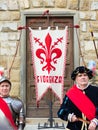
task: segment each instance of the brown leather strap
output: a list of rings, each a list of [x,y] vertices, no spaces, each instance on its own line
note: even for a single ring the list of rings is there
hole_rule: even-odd
[[[85,120],[81,118],[78,118],[78,121],[84,122],[88,124],[90,124],[90,121]]]

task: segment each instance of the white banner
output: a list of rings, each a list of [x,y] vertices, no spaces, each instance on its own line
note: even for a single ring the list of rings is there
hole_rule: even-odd
[[[35,80],[36,91],[36,95],[37,105],[41,99],[48,90],[49,89],[53,90],[52,91],[60,101],[60,103],[62,103],[63,97],[64,79],[64,73],[66,62],[66,49],[68,34],[68,27],[66,26],[64,30],[57,30],[59,29],[54,30],[50,30],[50,28],[49,28],[45,30],[34,30],[30,28],[30,39],[32,55],[32,59],[33,63]]]

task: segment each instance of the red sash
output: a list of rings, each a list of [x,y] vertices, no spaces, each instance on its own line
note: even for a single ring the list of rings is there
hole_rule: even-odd
[[[89,120],[93,120],[91,119],[95,118],[96,109],[94,105],[90,99],[84,94],[83,93],[83,92],[79,90],[76,86],[75,84],[66,94],[69,98],[77,107],[83,114],[84,112],[84,114]]]
[[[12,116],[11,112],[6,102],[1,98],[0,99],[0,108],[5,115],[11,125],[14,129],[15,130],[17,130],[17,127],[16,127],[14,122]]]

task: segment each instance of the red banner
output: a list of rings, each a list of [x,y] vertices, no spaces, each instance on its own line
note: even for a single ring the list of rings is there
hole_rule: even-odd
[[[61,104],[62,102],[63,95],[64,79],[64,72],[66,65],[66,53],[67,43],[68,31],[68,27],[66,26],[64,30],[60,30],[56,29],[57,30],[52,30],[49,28],[45,30],[34,30],[30,28],[29,27],[30,33],[30,41],[31,45],[32,59],[33,63],[35,80],[36,90],[36,95],[37,103],[39,102],[44,95],[48,90],[50,88],[55,95],[57,96],[60,101]]]

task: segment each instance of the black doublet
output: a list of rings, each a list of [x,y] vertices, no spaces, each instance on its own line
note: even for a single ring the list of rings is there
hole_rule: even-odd
[[[67,128],[69,128],[71,130],[81,130],[82,124],[83,123],[79,121],[75,122],[71,122],[69,121],[68,120],[68,115],[73,113],[78,117],[82,118],[82,113],[72,102],[65,94],[64,100],[63,98],[63,102],[57,114],[59,115],[57,116],[63,120],[68,121],[68,124],[67,123]],[[83,90],[88,98],[93,102],[96,108],[96,117],[98,120],[98,88],[95,86],[90,85],[85,89]],[[82,130],[85,130],[85,126],[84,129]],[[87,126],[88,128],[88,125]]]

